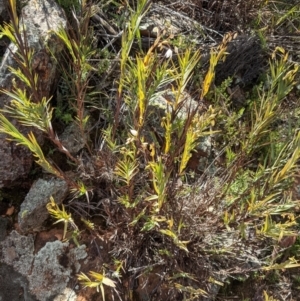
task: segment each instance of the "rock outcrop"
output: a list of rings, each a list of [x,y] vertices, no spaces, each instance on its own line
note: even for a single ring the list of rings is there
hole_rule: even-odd
[[[12,231],[10,235],[0,244],[0,278],[5,280],[0,282],[0,300],[9,300],[7,299],[2,299],[5,295],[10,286],[8,279],[16,283],[16,286],[22,286],[23,294],[28,297],[23,299],[28,301],[35,300],[45,301],[52,300],[58,295],[65,294],[68,283],[74,272],[78,274],[80,267],[80,260],[84,259],[87,255],[84,245],[75,248],[71,248],[68,242],[62,242],[58,240],[48,242],[39,250],[35,250],[33,235],[24,236],[20,235],[16,231]],[[36,296],[36,300],[32,295]]]

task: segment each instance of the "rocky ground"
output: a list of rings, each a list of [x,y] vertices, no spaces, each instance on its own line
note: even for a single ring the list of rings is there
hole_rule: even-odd
[[[250,250],[245,242],[237,236],[237,230],[232,228],[222,237],[208,232],[210,222],[220,229],[219,221],[215,222],[209,208],[198,215],[212,216],[201,236],[194,237],[189,246],[191,256],[180,249],[173,248],[175,261],[164,255],[156,259],[154,254],[166,241],[160,236],[142,235],[138,232],[134,233],[120,222],[128,213],[118,205],[115,199],[107,197],[112,185],[105,185],[110,175],[97,174],[97,159],[85,157],[84,142],[75,124],[66,125],[56,118],[55,128],[63,145],[73,154],[77,154],[82,164],[76,171],[71,169],[63,155],[53,155],[44,134],[35,132],[38,141],[71,180],[80,173],[94,178],[90,182],[96,187],[91,195],[91,203],[72,198],[68,181],[44,173],[38,168],[30,151],[7,140],[5,134],[0,134],[0,301],[16,300],[93,301],[102,300],[102,295],[93,288],[84,288],[76,276],[82,272],[88,274],[90,270],[102,272],[104,266],[109,276],[113,274],[112,258],[119,255],[129,261],[124,263],[127,269],[117,281],[116,289],[110,288],[105,290],[106,300],[207,300],[300,300],[299,268],[288,270],[282,268],[262,274],[263,258],[273,250],[273,245],[268,246],[258,243],[256,249]],[[215,5],[206,1],[191,1],[187,3],[163,1],[153,1],[152,6],[144,18],[140,28],[144,49],[149,49],[155,40],[154,28],[160,27],[173,36],[185,35],[193,38],[193,42],[203,53],[201,60],[203,74],[207,70],[209,62],[209,52],[212,47],[218,47],[227,32],[234,38],[228,43],[228,58],[217,66],[215,84],[219,85],[230,76],[234,78],[234,83],[227,91],[236,111],[245,106],[248,93],[257,83],[266,70],[270,51],[279,44],[290,45],[286,40],[278,38],[285,35],[279,31],[267,35],[268,51],[264,46],[260,38],[244,25],[248,25],[256,19],[260,4],[252,1],[243,4],[239,1],[214,1]],[[50,45],[54,57],[59,58],[64,48],[51,32],[61,26],[67,28],[68,18],[61,8],[67,4],[62,0],[60,6],[53,0],[31,0],[19,6],[19,14],[26,29],[28,47],[34,50],[33,68],[39,76],[39,93],[47,98],[53,95],[53,101],[58,103],[60,62],[53,60],[44,47],[45,43]],[[211,174],[218,168],[210,165],[216,152],[214,142],[210,137],[202,140],[197,151],[190,160],[187,168],[200,179],[209,165]],[[110,16],[99,13],[94,15],[90,22],[94,29],[97,47],[104,47],[109,38],[103,39],[103,35],[114,36],[113,52],[120,48],[120,38],[117,25],[112,22]],[[52,195],[58,205],[64,204],[74,216],[80,232],[77,238],[68,233],[65,240],[63,224],[54,224],[46,208]],[[0,70],[0,88],[11,90],[13,78],[10,67],[16,67],[15,55],[16,49],[2,38],[0,44],[3,56]],[[196,283],[202,283],[193,290],[194,298],[187,298],[183,288],[170,290],[164,282],[171,265],[178,272],[174,277],[184,277],[183,283],[189,294]],[[297,253],[297,236],[290,236],[280,247],[284,258]],[[300,107],[298,93],[296,88],[285,100],[286,110],[293,110]],[[96,78],[95,83],[106,93],[112,93],[114,87],[107,87],[109,80]],[[0,23],[9,22],[6,5],[0,1]],[[96,227],[92,230],[85,228],[81,217],[87,214]],[[166,110],[171,93],[159,99],[160,109]],[[11,102],[7,94],[0,93],[0,109]],[[111,13],[121,16],[126,7],[126,3],[120,2],[118,11]],[[293,187],[294,199],[299,199],[299,186],[297,181]],[[223,257],[218,257],[222,247],[233,250]],[[252,227],[247,234],[250,242],[254,238],[256,229]],[[198,246],[202,244],[211,247],[209,256]],[[186,95],[192,101],[195,84]],[[203,100],[203,111],[210,105],[209,100]],[[268,298],[264,291],[272,292],[275,297]],[[294,50],[293,59],[298,61],[298,52]],[[28,128],[21,127],[22,133],[29,133]],[[209,293],[203,296],[200,292],[202,288]],[[102,113],[97,118],[104,124]],[[239,249],[239,258],[234,254],[235,249]],[[198,275],[194,282],[192,274]],[[127,237],[136,241],[128,242]],[[296,46],[298,39],[293,38]],[[137,250],[129,247],[138,246]],[[179,188],[184,185],[178,182]]]

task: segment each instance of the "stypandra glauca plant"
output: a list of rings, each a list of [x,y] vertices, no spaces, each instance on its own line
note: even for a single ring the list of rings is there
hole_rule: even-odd
[[[130,18],[136,22],[128,22],[123,37],[120,67],[121,71],[118,92],[118,98],[120,102],[117,106],[114,128],[104,131],[104,137],[108,145],[118,158],[115,169],[119,194],[118,201],[123,204],[130,216],[130,226],[145,231],[158,231],[171,239],[178,248],[187,251],[186,242],[180,239],[181,230],[184,226],[184,222],[170,215],[170,195],[174,182],[174,178],[178,179],[185,174],[185,170],[192,153],[195,149],[200,138],[214,133],[213,129],[216,112],[212,106],[203,114],[198,113],[198,104],[189,99],[185,92],[193,73],[194,69],[200,58],[200,52],[193,52],[189,49],[180,54],[176,54],[177,60],[176,65],[168,55],[160,55],[158,50],[167,42],[159,33],[155,42],[144,55],[129,56],[133,38],[140,39],[136,32],[136,27],[144,8],[139,6]],[[118,144],[121,138],[116,139],[116,133],[118,133],[120,122],[122,122],[123,144]],[[226,46],[217,51],[214,63],[221,58]],[[156,100],[162,97],[166,97],[165,105],[162,110]],[[158,129],[156,133],[151,124],[150,119],[155,119]],[[120,119],[120,114],[121,107],[125,108],[123,112],[124,118]],[[212,77],[206,81],[206,87],[212,81]]]
[[[239,137],[240,147],[239,152],[233,150],[232,145],[228,144],[226,152],[228,160],[227,174],[223,179],[222,197],[226,199],[227,205],[224,213],[224,223],[229,230],[234,223],[240,223],[241,236],[244,237],[246,228],[251,226],[255,219],[256,235],[271,238],[276,242],[280,242],[283,237],[297,236],[297,216],[295,210],[299,205],[299,201],[295,200],[291,192],[291,188],[298,174],[298,164],[300,156],[299,142],[300,136],[298,131],[291,132],[283,128],[283,133],[277,128],[276,123],[282,111],[281,103],[295,85],[295,77],[298,71],[298,66],[288,60],[288,54],[283,48],[276,48],[270,60],[270,73],[268,79],[268,88],[258,87],[258,99],[253,101],[250,106],[250,123],[242,125],[248,133],[241,132]],[[267,266],[266,270],[275,269],[283,266],[290,268],[299,266],[298,262],[294,259],[283,263]],[[254,156],[257,161],[255,170],[251,162]]]
[[[174,65],[173,61],[163,56],[159,57],[155,51],[163,43],[159,35],[156,41],[144,57],[138,56],[133,60],[127,57],[123,73],[123,79],[121,83],[124,94],[124,101],[129,108],[129,114],[127,123],[134,126],[128,129],[128,138],[121,152],[123,159],[116,164],[116,174],[125,185],[127,192],[118,198],[127,208],[137,208],[142,206],[142,210],[136,216],[131,224],[135,224],[140,220],[146,220],[142,230],[150,230],[160,225],[161,220],[166,223],[171,220],[161,216],[161,212],[168,202],[168,195],[170,187],[170,176],[180,177],[184,172],[188,162],[200,138],[215,133],[212,129],[216,115],[215,110],[211,107],[203,114],[199,114],[197,104],[193,107],[185,94],[186,87],[192,76],[194,68],[199,60],[200,54],[196,51],[193,55],[189,49],[182,54],[177,54],[178,66]],[[166,93],[168,98],[163,114],[156,120],[161,126],[162,143],[152,134],[153,139],[149,139],[145,135],[148,125],[146,121],[159,113],[159,108],[155,108],[155,100]],[[142,159],[145,166],[145,171],[149,172],[151,187],[143,196],[136,197],[134,183],[140,171],[138,162]],[[217,61],[221,59],[226,48],[225,42],[222,47],[212,54],[212,66],[204,84],[202,97],[206,94],[213,79],[214,69]],[[170,227],[164,233],[171,233]]]
[[[15,77],[12,83],[12,91],[4,90],[0,91],[5,94],[11,99],[10,104],[6,106],[1,110],[0,117],[0,132],[8,135],[8,139],[29,148],[35,157],[38,164],[48,172],[58,177],[66,180],[73,189],[83,190],[74,180],[70,179],[58,168],[54,165],[45,157],[41,148],[36,139],[35,134],[31,131],[27,137],[16,128],[13,124],[6,116],[13,118],[19,122],[22,126],[31,127],[46,134],[60,152],[64,153],[73,164],[78,164],[79,161],[64,147],[54,130],[52,124],[52,119],[53,109],[50,104],[51,96],[42,94],[38,75],[33,68],[34,50],[29,48],[26,33],[26,29],[17,15],[16,4],[16,0],[10,0],[10,6],[11,24],[5,24],[0,27],[1,36],[7,36],[12,43],[11,53],[14,59],[17,64],[16,68],[10,66],[10,71]]]
[[[116,286],[114,281],[109,278],[105,276],[105,272],[101,273],[90,271],[89,276],[85,275],[87,274],[81,273],[77,276],[79,281],[84,285],[84,287],[96,288],[97,292],[99,292],[99,287],[101,292],[102,298],[102,300],[105,301],[105,294],[104,287],[106,286],[110,287],[114,289]]]
[[[121,70],[119,83],[118,98],[120,102],[117,106],[116,113],[118,117],[113,126],[103,131],[104,139],[116,158],[115,172],[116,186],[118,193],[118,200],[124,207],[126,211],[124,218],[129,218],[124,227],[128,227],[128,233],[136,233],[142,237],[146,237],[158,235],[163,237],[162,239],[170,242],[171,247],[159,251],[169,256],[178,250],[185,253],[189,253],[188,246],[190,240],[186,239],[185,232],[186,224],[180,213],[179,205],[175,200],[176,189],[174,183],[185,178],[187,165],[201,138],[214,134],[214,122],[217,115],[216,111],[212,106],[205,112],[199,113],[198,103],[188,98],[186,91],[193,74],[194,69],[200,58],[199,52],[188,49],[176,55],[176,63],[167,55],[158,54],[160,47],[169,42],[159,34],[156,40],[147,53],[139,54],[133,57],[129,55],[132,42],[127,37],[135,31],[135,23],[128,22],[124,32],[120,66]],[[206,80],[202,97],[204,97],[213,81],[215,64],[224,56],[226,48],[225,42],[220,49],[216,49],[214,53],[210,75]],[[203,290],[190,288],[186,292],[191,296],[206,295]],[[176,282],[176,290],[184,290],[183,286]],[[156,99],[165,99],[165,105],[161,106]],[[135,20],[139,20],[138,16],[131,16]],[[189,277],[185,274],[181,277]]]
[[[73,230],[73,238],[79,235],[79,230],[73,219],[71,214],[65,211],[65,209],[63,205],[61,210],[59,207],[52,196],[50,197],[50,201],[46,206],[48,211],[51,216],[57,220],[54,224],[62,222],[64,224],[63,237],[63,241],[66,237],[66,236],[68,229],[69,224]],[[75,242],[78,246],[78,242],[77,239],[74,239]]]
[[[126,73],[126,66],[128,62],[129,56],[135,38],[140,38],[139,27],[141,21],[143,17],[147,10],[149,2],[148,0],[142,0],[137,2],[136,10],[132,10],[132,8],[128,8],[130,9],[129,23],[123,33],[122,38],[122,46],[120,58],[120,75],[117,96],[116,105],[116,109],[114,117],[114,124],[112,130],[113,139],[115,137],[116,131],[119,125],[120,112],[122,103],[123,91],[126,78],[127,74]]]
[[[64,70],[72,92],[70,99],[74,109],[76,121],[85,140],[92,164],[103,159],[106,151],[109,155],[107,164],[113,171],[109,181],[91,174],[92,182],[106,198],[98,200],[106,228],[105,237],[113,233],[109,239],[112,248],[109,253],[115,261],[120,263],[115,270],[110,262],[99,266],[104,268],[88,274],[79,274],[78,278],[83,285],[101,290],[103,299],[109,288],[114,295],[116,286],[129,294],[122,299],[134,300],[133,287],[140,281],[139,289],[147,285],[150,273],[159,279],[157,293],[161,287],[167,287],[170,300],[181,299],[171,295],[174,290],[188,301],[208,294],[200,288],[202,280],[221,285],[221,280],[210,277],[208,270],[212,268],[210,261],[219,256],[218,263],[226,256],[226,276],[232,257],[236,268],[236,260],[243,248],[257,250],[258,240],[273,239],[274,244],[286,236],[297,234],[295,230],[297,216],[293,211],[299,203],[292,198],[289,189],[297,172],[299,156],[299,135],[296,131],[281,135],[276,127],[282,101],[294,86],[297,67],[289,61],[286,52],[281,50],[281,56],[276,56],[271,60],[269,78],[265,86],[261,85],[247,107],[235,118],[220,121],[225,115],[219,114],[221,108],[209,100],[209,94],[213,92],[213,82],[217,63],[226,57],[227,36],[218,48],[212,50],[208,71],[203,82],[201,91],[196,93],[207,106],[199,111],[199,103],[191,98],[187,92],[192,82],[195,67],[202,54],[191,49],[183,49],[178,53],[169,49],[165,55],[162,50],[171,40],[159,31],[156,40],[147,52],[140,50],[139,25],[148,5],[148,1],[138,1],[136,9],[128,8],[128,21],[123,31],[122,46],[118,59],[119,69],[116,89],[110,89],[116,96],[109,99],[114,109],[114,120],[103,131],[102,149],[96,151],[88,135],[89,127],[86,106],[92,69],[90,62],[93,52],[86,28],[93,9],[82,14],[83,25],[77,23],[76,32],[70,34],[60,29],[58,35],[72,61],[70,69]],[[49,97],[44,98],[31,91],[31,83],[39,83],[36,74],[24,71],[32,77],[26,85],[27,75],[17,81],[10,97],[14,102],[4,109],[22,123],[37,127],[47,134],[52,127],[52,111]],[[216,137],[221,140],[224,156],[212,175],[205,171],[190,182],[189,163],[201,140],[208,135],[217,144]],[[64,179],[64,174],[47,160],[31,134],[27,137],[17,133],[8,120],[2,118],[2,131],[9,134],[13,140],[30,148],[36,156],[39,164],[48,171]],[[65,209],[51,202],[48,206],[49,211],[56,220],[64,224],[64,237],[69,228],[75,230],[72,217]],[[289,259],[283,263],[271,262],[264,258],[259,263],[266,270],[298,266],[298,262]],[[81,195],[88,195],[84,181],[71,182],[71,191]],[[199,278],[204,274],[209,275],[209,280]],[[29,117],[29,107],[31,112],[42,111]],[[77,158],[68,158],[78,166]],[[30,62],[32,54],[28,54],[25,59]],[[23,55],[16,54],[21,63]],[[218,146],[212,145],[213,151],[218,150]],[[196,272],[193,266],[202,266]],[[118,283],[112,281],[113,277],[118,278]],[[235,128],[235,119],[240,124]],[[92,223],[84,223],[90,228]],[[228,136],[235,138],[233,143]],[[98,172],[96,164],[93,169]]]
[[[76,114],[75,119],[81,134],[81,136],[84,140],[85,144],[91,155],[92,152],[89,141],[87,123],[88,125],[89,116],[86,109],[85,110],[87,104],[89,83],[91,73],[94,69],[90,63],[91,58],[97,50],[92,48],[93,31],[89,25],[90,18],[96,13],[97,9],[95,5],[90,6],[82,6],[80,12],[80,16],[77,16],[75,10],[73,13],[73,23],[74,28],[67,30],[62,27],[57,31],[53,33],[58,37],[65,46],[67,54],[65,52],[66,61],[68,61],[67,57],[71,56],[71,66],[67,66],[63,67],[63,74],[66,84],[70,90],[70,94],[67,100],[70,106]],[[53,59],[56,59],[53,54]]]

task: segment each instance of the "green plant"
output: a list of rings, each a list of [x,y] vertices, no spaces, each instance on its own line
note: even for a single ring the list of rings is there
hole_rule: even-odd
[[[106,72],[109,68],[111,64],[110,61],[113,57],[111,53],[110,53],[108,49],[99,49],[96,55],[97,61],[98,59],[97,67],[97,71],[99,76],[100,76]]]
[[[69,33],[62,26],[58,31],[54,33],[62,42],[65,46],[71,58],[72,63],[71,67],[63,71],[75,102],[72,102],[72,96],[69,100],[70,105],[76,113],[75,120],[85,141],[86,147],[91,151],[86,133],[86,129],[89,117],[85,108],[87,100],[87,93],[91,71],[94,69],[90,63],[91,57],[95,54],[95,50],[93,50],[91,41],[93,36],[93,33],[88,25],[90,18],[94,14],[96,9],[94,6],[90,7],[82,6],[81,20],[75,23],[77,27]]]
[[[288,127],[279,128],[283,102],[295,86],[298,67],[290,61],[288,53],[281,48],[277,48],[270,60],[270,70],[263,83],[248,92],[245,104],[239,109],[232,105],[228,89],[233,81],[229,78],[219,87],[213,86],[217,64],[227,57],[227,43],[235,34],[226,34],[219,46],[212,49],[208,72],[195,78],[201,54],[186,42],[172,41],[185,48],[169,57],[159,51],[171,38],[160,33],[146,52],[142,51],[139,25],[148,8],[148,1],[142,0],[133,8],[127,3],[121,4],[120,11],[127,11],[114,23],[123,26],[120,54],[114,58],[108,47],[101,51],[94,49],[94,33],[90,26],[90,20],[99,7],[82,5],[80,12],[74,13],[75,25],[71,31],[60,29],[56,34],[65,46],[64,59],[69,63],[61,68],[67,88],[65,107],[56,108],[59,118],[73,117],[85,142],[85,149],[76,157],[63,147],[53,129],[51,99],[38,95],[38,79],[29,67],[33,54],[19,39],[16,15],[12,25],[5,25],[1,31],[15,42],[19,51],[16,58],[20,64],[20,68],[12,71],[20,80],[14,83],[13,91],[4,91],[13,101],[2,112],[14,118],[23,125],[32,126],[46,134],[58,149],[68,156],[71,179],[60,169],[59,163],[46,159],[32,132],[28,137],[19,132],[5,116],[0,114],[0,131],[9,135],[10,139],[28,147],[45,170],[68,181],[70,185],[71,199],[89,213],[104,217],[101,231],[108,231],[111,249],[103,266],[108,269],[113,265],[112,277],[116,277],[123,299],[134,300],[132,289],[139,280],[139,289],[145,288],[152,277],[159,277],[152,292],[175,299],[192,300],[208,294],[202,289],[208,282],[222,286],[224,281],[219,281],[209,274],[214,269],[240,280],[240,267],[236,268],[237,262],[247,262],[247,273],[261,273],[300,266],[293,252],[291,258],[278,262],[278,258],[268,259],[270,248],[284,237],[297,235],[298,219],[294,209],[300,205],[291,192],[298,170],[300,135],[292,122],[293,112]],[[74,221],[78,217],[66,211],[63,204],[61,208],[51,199],[47,207],[52,217],[64,224],[64,239],[69,226],[73,231],[75,244],[80,243],[79,231]],[[113,288],[112,294],[118,294],[115,289],[116,285],[105,273],[90,272],[89,276],[81,272],[77,277],[83,285],[101,290],[103,300],[106,286]],[[105,73],[106,80],[111,76],[111,87],[101,86],[101,99],[90,100],[95,95],[99,95],[99,78]],[[90,235],[98,236],[99,226],[82,217]],[[114,72],[106,77],[111,58],[116,60]],[[209,151],[203,151],[203,137],[209,136]],[[208,164],[198,172],[197,168],[203,156]],[[247,261],[255,257],[256,268],[251,268]],[[91,62],[100,58],[105,60],[97,64]],[[278,23],[288,19],[292,12]],[[272,299],[265,292],[265,299]],[[109,8],[110,2],[102,5]],[[80,203],[85,198],[88,203]],[[19,81],[26,87],[21,88]]]
[[[13,86],[12,91],[2,90],[1,92],[11,98],[11,103],[1,110],[0,117],[0,132],[7,134],[9,139],[30,149],[33,154],[37,159],[36,162],[46,171],[60,178],[66,180],[73,192],[77,191],[77,197],[84,194],[88,197],[87,190],[82,182],[71,179],[44,156],[41,146],[38,143],[34,133],[30,132],[27,137],[17,129],[5,115],[7,115],[18,121],[21,125],[34,128],[45,133],[58,150],[66,155],[74,165],[80,163],[61,142],[53,127],[52,122],[53,109],[50,104],[51,96],[47,98],[40,93],[39,83],[39,79],[32,66],[32,61],[34,57],[34,51],[28,48],[27,43],[26,31],[21,31],[16,10],[16,2],[13,0],[10,3],[11,23],[0,27],[1,32],[1,36],[7,36],[15,46],[17,51],[14,57],[19,67],[10,69],[17,79],[13,81]],[[88,83],[89,73],[91,67],[88,62],[90,56],[92,51],[87,45],[89,45],[89,37],[85,35],[85,39],[80,39],[80,43],[73,39],[67,37],[67,32],[62,29],[56,34],[64,41],[74,60],[74,85],[76,89],[77,97],[76,109],[77,115],[76,120],[82,133],[82,137],[85,138],[85,127],[89,116],[85,114],[84,107],[86,91]],[[79,34],[83,34],[91,13],[89,9],[83,18],[82,27],[78,28]],[[89,147],[88,143],[86,142],[87,147]]]
[[[72,227],[73,231],[73,233],[78,234],[78,228],[74,222],[74,221],[71,214],[66,212],[64,207],[62,204],[62,209],[60,209],[58,205],[55,202],[54,198],[51,195],[50,200],[50,202],[46,205],[48,211],[53,218],[57,219],[57,220],[54,224],[61,222],[65,223],[64,224],[63,240],[64,239],[65,239],[69,225]],[[77,236],[76,234],[75,237]]]
[[[17,68],[10,68],[11,72],[15,75],[23,88],[19,87],[17,82],[13,80],[13,88],[11,92],[7,90],[0,91],[8,96],[12,99],[10,104],[0,111],[0,132],[4,133],[9,135],[11,140],[28,147],[37,158],[37,163],[43,167],[47,171],[59,177],[66,179],[65,175],[50,163],[43,154],[42,150],[37,141],[33,132],[30,133],[27,139],[3,114],[7,114],[16,119],[21,125],[33,127],[47,134],[49,138],[56,146],[59,150],[65,154],[74,162],[79,162],[71,154],[61,143],[53,129],[51,121],[53,110],[49,104],[50,100],[40,94],[38,77],[32,67],[33,51],[27,47],[26,36],[26,32],[21,32],[19,28],[19,22],[16,10],[16,3],[12,0],[10,9],[11,15],[11,24],[6,24],[0,27],[1,32],[1,36],[7,36],[14,44],[17,49],[17,53],[14,58],[18,64]]]
[[[97,292],[99,292],[99,288],[100,288],[103,301],[104,300],[105,301],[104,286],[104,285],[107,286],[114,288],[115,288],[115,284],[112,280],[105,276],[105,273],[101,274],[96,272],[90,271],[89,274],[91,278],[89,278],[86,274],[82,273],[80,273],[77,277],[80,282],[86,287],[95,288],[97,289]]]

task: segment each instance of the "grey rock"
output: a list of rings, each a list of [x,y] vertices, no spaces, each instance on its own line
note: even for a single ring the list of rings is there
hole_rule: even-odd
[[[4,241],[0,243],[0,261],[12,266],[16,270],[23,275],[28,275],[31,269],[34,258],[33,252],[34,250],[34,240],[32,235],[26,236],[20,235],[17,231],[12,231],[11,233]]]
[[[205,172],[210,175],[213,175],[215,171],[215,167],[212,163],[214,159],[212,155],[212,147],[213,139],[212,135],[208,135],[210,136],[205,136],[201,138],[196,147],[196,151],[197,151],[204,154],[201,158],[200,156],[197,166],[197,170],[201,172]]]
[[[75,301],[77,300],[77,296],[75,292],[71,289],[67,287],[63,292],[55,297],[53,301]]]
[[[242,35],[239,36],[228,44],[226,51],[228,54],[224,62],[219,62],[216,68],[216,76],[215,81],[216,85],[219,85],[230,76],[234,79],[235,84],[238,84],[242,86],[253,86],[253,84],[258,77],[265,72],[266,68],[267,62],[260,39],[255,36]]]
[[[152,3],[144,18],[142,19],[140,28],[148,31],[151,38],[157,34],[156,28],[161,32],[166,31],[167,35],[173,35],[186,34],[192,35],[195,37],[202,37],[209,34],[206,33],[209,29],[205,27],[199,22],[190,17],[185,14],[178,13],[177,11],[168,6],[157,3]]]
[[[72,263],[73,261],[73,265],[76,273],[78,273],[80,269],[81,266],[78,261],[83,259],[86,258],[87,255],[86,250],[86,246],[84,245],[82,245],[78,247],[69,251],[69,258]]]
[[[149,109],[151,113],[155,118],[155,115],[159,115],[162,112],[164,116],[166,112],[171,112],[170,102],[174,102],[176,96],[174,92],[170,90],[169,90],[158,93],[157,93],[155,97],[151,98],[149,101]],[[179,102],[183,102],[183,105],[178,114],[178,118],[181,119],[185,119],[188,117],[188,113],[196,109],[198,105],[198,103],[190,94],[185,91],[184,91],[180,97]],[[157,111],[158,109],[162,110],[161,112]]]
[[[74,272],[78,272],[80,268],[79,260],[86,258],[87,256],[84,245],[77,248],[70,248],[68,242],[63,243],[59,240],[52,242],[47,242],[45,246],[36,254],[34,254],[34,240],[32,235],[26,236],[21,235],[14,231],[0,244],[0,279],[0,294],[0,299],[5,300],[6,292],[9,291],[9,286],[5,284],[9,278],[11,283],[15,283],[22,287],[24,292],[23,299],[10,299],[13,300],[23,300],[27,301],[36,300],[29,294],[34,294],[37,299],[41,301],[52,300],[55,298],[62,298],[64,295],[69,297],[71,296],[75,300],[74,292],[68,289],[66,290],[68,283]],[[3,274],[1,268],[5,265],[12,266],[14,270],[7,268],[7,274]],[[57,300],[71,300],[66,298]],[[22,275],[27,277],[28,283],[24,277]]]
[[[22,10],[20,20],[20,24],[24,24],[27,40],[28,47],[34,50],[34,55],[32,63],[32,68],[39,77],[38,82],[38,88],[40,97],[44,96],[47,97],[51,96],[51,90],[56,78],[56,62],[51,59],[48,49],[49,46],[53,54],[57,56],[63,48],[62,44],[56,39],[51,30],[56,30],[61,26],[66,28],[66,19],[63,10],[58,6],[54,0],[36,0],[34,1],[28,1],[26,6]],[[0,187],[11,185],[12,182],[27,175],[31,167],[33,159],[31,152],[23,147],[14,144],[5,140],[6,136],[0,133],[0,168],[1,172]],[[11,43],[4,54],[0,68],[0,87],[10,91],[12,87],[13,76],[9,68],[12,67],[16,68],[17,65],[13,57],[17,50],[15,45]],[[10,98],[1,92],[0,97],[0,109],[9,104]],[[39,143],[42,140],[42,136],[39,132],[38,139]],[[29,130],[20,129],[26,135]],[[22,84],[18,83],[20,87],[22,89]]]
[[[11,142],[5,140],[6,136],[0,133],[0,165],[1,175],[0,184],[0,188],[9,186],[14,180],[21,178],[28,174],[32,165],[33,160],[31,152],[23,147],[17,146]]]
[[[21,230],[25,233],[32,231],[38,231],[43,229],[43,224],[49,216],[49,214],[46,208],[46,204],[49,202],[51,195],[57,203],[60,204],[66,196],[68,192],[68,186],[66,182],[62,180],[53,178],[49,180],[40,179],[33,184],[23,203],[21,204],[20,211],[18,217],[19,225]]]
[[[64,146],[70,153],[75,154],[82,149],[85,145],[85,143],[83,135],[82,135],[78,125],[74,122],[73,122],[64,129],[64,131],[60,137],[61,142]]]
[[[38,301],[29,291],[29,285],[28,281],[26,277],[17,272],[10,266],[6,264],[1,263],[0,266],[0,301],[9,301],[7,300],[15,301],[19,300],[22,301]]]
[[[145,122],[145,129],[143,133],[151,142],[152,138],[148,137],[150,132],[149,128],[155,128],[158,134],[163,136],[164,130],[162,125],[162,121],[166,114],[171,112],[172,110],[170,103],[175,101],[176,96],[174,92],[170,90],[164,91],[158,91],[153,97],[149,99],[149,104],[148,109],[149,117]],[[193,110],[197,108],[197,103],[187,92],[183,92],[178,102],[182,102],[182,106],[177,115],[177,120],[184,120],[188,117],[188,113]]]
[[[59,241],[55,241],[53,242],[49,242],[36,254],[32,271],[28,278],[30,283],[30,290],[36,295],[39,300],[47,300],[52,297],[61,292],[66,288],[68,282],[71,275],[71,269],[68,269],[67,266],[62,266],[60,263],[60,258],[62,258],[67,251],[68,243],[63,243]]]
[[[39,85],[45,97],[47,93],[49,93],[56,75],[56,63],[51,60],[48,48],[49,47],[55,56],[57,54],[63,49],[63,45],[53,33],[53,31],[58,30],[61,26],[65,28],[66,26],[66,19],[63,10],[52,0],[37,0],[35,1],[28,1],[27,5],[22,10],[19,24],[23,24],[25,30],[21,29],[21,32],[26,32],[26,40],[28,47],[34,51],[32,67],[39,77]],[[10,67],[16,68],[18,66],[14,59],[14,55],[17,51],[17,47],[11,42],[2,60],[0,71],[0,86],[9,90],[11,87],[11,81],[13,77],[10,71]],[[0,107],[2,107],[10,102],[5,95],[0,97]]]
[[[63,243],[57,240],[53,242],[49,242],[36,254],[32,272],[28,277],[30,285],[30,291],[34,293],[39,300],[53,300],[53,298],[65,290],[73,272],[73,267],[75,264],[79,265],[78,260],[86,257],[85,246],[82,246],[78,252],[79,257],[70,255],[68,251],[69,242]],[[75,250],[73,254],[78,254]]]

